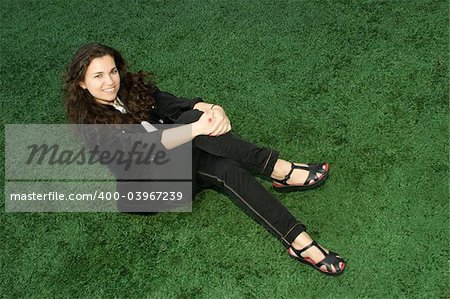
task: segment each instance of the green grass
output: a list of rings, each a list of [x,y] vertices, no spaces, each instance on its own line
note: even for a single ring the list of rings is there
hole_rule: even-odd
[[[279,242],[237,208],[226,196],[210,191],[202,192],[194,202],[192,213],[167,213],[152,217],[106,213],[0,213],[0,293],[5,297],[25,298],[70,297],[241,298],[405,297],[448,298],[449,294],[448,117],[449,75],[448,2],[444,1],[417,0],[413,1],[149,1],[16,1],[1,1],[1,87],[0,112],[3,123],[66,123],[61,95],[61,76],[74,51],[83,43],[99,41],[120,49],[135,71],[142,69],[156,71],[160,88],[185,97],[201,96],[206,100],[224,105],[235,131],[250,141],[280,150],[285,158],[304,162],[331,161],[332,174],[326,185],[314,191],[276,195],[307,226],[311,236],[348,259],[348,270],[338,278],[327,277],[290,259]],[[2,147],[0,177],[4,183],[4,158]],[[0,207],[4,211],[4,196],[2,191]]]

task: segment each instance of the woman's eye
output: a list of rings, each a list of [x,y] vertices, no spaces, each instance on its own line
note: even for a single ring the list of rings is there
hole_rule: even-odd
[[[115,69],[113,70],[112,71],[113,75],[114,74],[118,73],[118,71],[119,70]]]
[[[99,74],[97,75],[95,75],[94,78],[100,78],[102,76]]]

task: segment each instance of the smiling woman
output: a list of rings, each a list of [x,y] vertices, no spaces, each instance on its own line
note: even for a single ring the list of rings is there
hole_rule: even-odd
[[[128,132],[124,130],[106,138],[119,140],[118,144],[125,146],[145,143],[150,137],[155,138],[168,150],[192,141],[192,157],[182,157],[192,159],[192,198],[203,189],[218,189],[228,194],[240,208],[278,238],[287,249],[288,254],[295,259],[329,275],[339,275],[344,271],[345,261],[335,253],[326,249],[312,240],[306,232],[306,227],[299,221],[255,178],[253,174],[261,175],[272,180],[274,190],[282,192],[298,191],[319,187],[329,175],[329,163],[309,164],[292,163],[278,158],[280,153],[273,149],[260,147],[243,140],[231,132],[231,124],[223,108],[219,105],[206,103],[200,98],[189,99],[179,98],[169,93],[160,91],[146,73],[140,72],[134,74],[127,72],[125,61],[117,50],[100,44],[88,44],[79,49],[68,67],[65,87],[67,102],[67,114],[71,122],[82,124],[138,124],[143,122],[171,124],[179,124],[176,128],[162,129],[152,132]],[[143,176],[152,168],[148,166],[138,172]],[[113,172],[118,179],[122,173],[116,167]],[[130,212],[124,207],[118,207],[121,212]],[[125,187],[118,182],[118,190]],[[128,191],[134,187],[127,185]]]
[[[120,76],[112,56],[106,55],[108,56],[99,57],[94,59],[86,70],[86,74],[84,80],[80,82],[80,86],[84,89],[87,89],[91,95],[95,97],[96,101],[102,104],[108,104],[112,103],[116,100],[120,85]]]
[[[73,123],[90,124],[110,124],[125,123],[129,124],[138,123],[148,119],[148,112],[155,103],[154,95],[157,88],[152,80],[152,75],[144,72],[128,73],[126,63],[118,51],[112,48],[95,43],[85,45],[78,50],[68,66],[65,79],[65,87],[66,109],[69,121]],[[127,113],[117,114],[116,106],[126,107]],[[121,104],[121,99],[128,100],[126,105]]]

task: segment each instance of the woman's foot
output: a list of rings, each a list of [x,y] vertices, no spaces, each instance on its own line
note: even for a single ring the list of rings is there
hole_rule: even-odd
[[[333,252],[331,252],[311,239],[309,235],[305,232],[302,232],[294,241],[288,249],[288,252],[292,257],[301,262],[307,264],[324,273],[330,275],[337,275],[341,274],[344,270],[346,266],[345,262],[340,256]]]
[[[327,178],[329,171],[329,163],[311,164],[292,163],[278,158],[271,176],[273,180],[273,186],[275,190],[284,192],[289,191],[295,191],[309,189],[319,185]]]

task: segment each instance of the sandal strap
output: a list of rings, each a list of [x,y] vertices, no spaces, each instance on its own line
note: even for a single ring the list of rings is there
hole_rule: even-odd
[[[340,272],[342,270],[340,266],[340,262],[342,262],[342,259],[338,257],[336,253],[330,251],[329,254],[325,255],[325,258],[321,261],[316,264],[316,267],[320,267],[319,268],[324,265],[326,266],[328,272],[332,272],[333,271],[331,266],[333,265],[336,271],[336,272]]]
[[[304,185],[310,185],[308,184],[312,181],[314,181],[314,182],[319,180],[318,173],[323,174],[327,173],[326,172],[323,168],[324,163],[321,164],[313,164],[309,165],[308,169],[309,171],[308,177],[305,182]]]
[[[305,182],[304,181],[304,185],[310,185],[308,184],[312,181],[316,181],[319,180],[319,176],[318,178],[317,173],[310,170],[307,178]]]
[[[318,164],[310,164],[309,167],[310,171],[312,171],[316,173],[325,174],[327,170],[323,169],[323,166],[327,163],[322,163]]]
[[[339,264],[341,262],[343,262],[343,260],[337,256],[338,255],[334,252],[330,251],[329,252],[328,254],[322,247],[318,245],[316,241],[313,240],[313,242],[301,249],[295,249],[292,245],[291,248],[298,257],[302,258],[301,253],[305,252],[305,251],[314,246],[316,246],[322,253],[322,254],[326,257],[314,265],[316,266],[315,267],[319,268],[324,265],[327,269],[328,272],[332,273],[333,271],[332,267],[331,266],[333,265],[336,271],[336,272],[340,272],[342,270]]]
[[[307,245],[301,249],[297,249],[292,246],[291,247],[297,256],[301,256],[301,254],[310,248],[314,246],[318,247],[324,255],[326,255],[326,251],[324,254],[324,252],[320,246],[314,240],[308,245]]]
[[[292,161],[291,164],[291,168],[289,172],[285,177],[285,178],[281,180],[277,179],[271,179],[273,180],[284,185],[290,185],[286,183],[290,179],[292,172],[293,174],[294,169],[302,169],[307,171],[311,171],[310,170],[309,166],[307,167],[299,165],[295,165]],[[312,172],[308,173],[311,174],[311,173]]]

